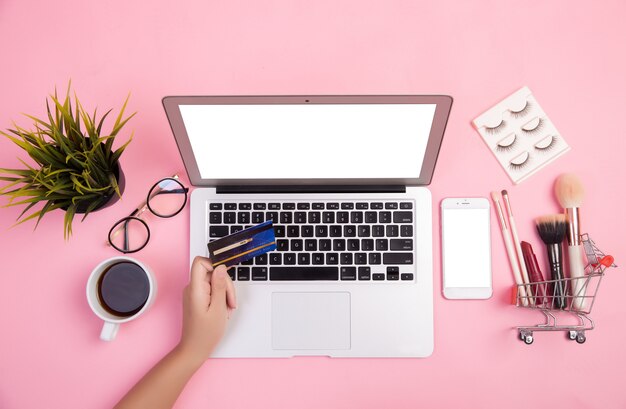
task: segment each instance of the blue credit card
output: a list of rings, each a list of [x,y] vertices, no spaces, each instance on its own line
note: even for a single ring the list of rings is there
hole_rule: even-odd
[[[248,260],[276,249],[276,241],[272,221],[265,222],[214,241],[207,244],[209,255],[213,267],[223,264],[228,267],[239,264]]]

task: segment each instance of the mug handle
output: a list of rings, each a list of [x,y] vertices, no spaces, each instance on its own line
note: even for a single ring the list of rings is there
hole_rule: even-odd
[[[105,321],[101,331],[100,338],[101,340],[106,341],[110,341],[114,340],[119,329],[120,324],[118,323],[114,323],[106,321]]]

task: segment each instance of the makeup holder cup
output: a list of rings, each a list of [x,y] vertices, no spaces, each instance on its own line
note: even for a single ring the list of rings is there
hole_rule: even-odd
[[[518,184],[570,149],[551,121],[535,99],[528,87],[523,87],[497,104],[492,108],[478,117],[472,122],[484,141],[513,183]]]

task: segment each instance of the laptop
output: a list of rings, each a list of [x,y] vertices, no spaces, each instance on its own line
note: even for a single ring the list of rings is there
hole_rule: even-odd
[[[307,356],[354,357],[428,357],[433,350],[432,204],[428,185],[431,180],[452,103],[450,96],[168,96],[162,102],[192,185],[190,220],[190,258],[208,255],[207,242],[265,221],[273,220],[277,249],[229,270],[236,288],[239,308],[232,316],[225,337],[213,355],[217,357],[282,357]]]

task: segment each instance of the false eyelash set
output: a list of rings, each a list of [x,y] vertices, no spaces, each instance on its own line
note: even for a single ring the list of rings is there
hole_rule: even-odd
[[[537,102],[528,88],[524,87],[508,97],[474,120],[473,124],[504,170],[515,184],[519,183],[559,156],[568,151],[570,147],[560,135],[550,120]]]

